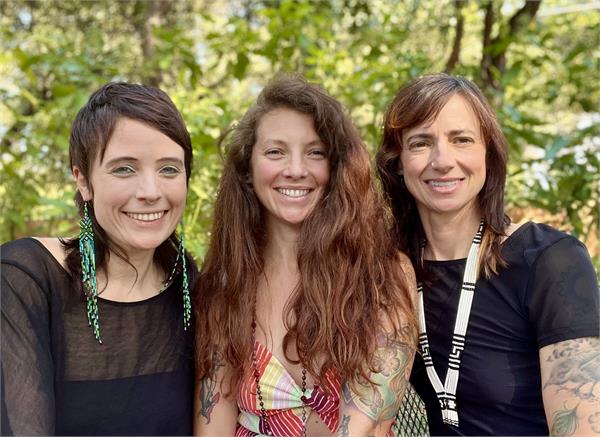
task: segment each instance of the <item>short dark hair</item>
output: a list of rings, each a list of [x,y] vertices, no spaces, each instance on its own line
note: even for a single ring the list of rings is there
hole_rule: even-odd
[[[70,138],[69,155],[71,169],[76,166],[89,184],[91,169],[96,159],[102,161],[108,143],[119,120],[123,118],[139,121],[164,134],[183,148],[187,184],[191,175],[193,155],[191,139],[182,116],[168,95],[158,88],[137,84],[122,82],[110,82],[102,86],[91,95],[88,101],[79,111],[73,123]],[[127,260],[125,253],[111,241],[96,220],[91,203],[88,207],[94,231],[96,258],[96,269],[103,268],[107,258],[109,247],[120,257]],[[169,271],[174,263],[179,242],[175,231],[171,236],[155,250],[155,259],[165,271]],[[78,248],[78,239],[63,240],[67,256],[67,265],[72,274],[80,272],[80,265]],[[77,190],[75,201],[82,216],[84,201]],[[78,280],[78,273],[73,280]],[[93,192],[91,184],[89,189]]]
[[[436,117],[452,96],[459,95],[466,100],[478,119],[486,148],[486,180],[478,196],[478,203],[486,224],[486,231],[480,257],[480,271],[484,271],[488,275],[497,270],[497,264],[504,265],[500,252],[500,242],[510,221],[504,211],[504,189],[507,169],[508,151],[508,144],[499,124],[494,111],[477,85],[468,79],[442,74],[434,74],[418,78],[399,89],[385,114],[383,140],[376,159],[378,172],[385,192],[391,203],[395,219],[395,233],[401,249],[408,253],[418,273],[421,267],[420,246],[425,237],[417,210],[415,200],[398,174],[401,151],[403,147],[402,136],[404,131],[431,121]]]
[[[158,88],[136,84],[121,82],[110,82],[101,87],[91,95],[88,101],[79,111],[73,123],[70,136],[69,156],[71,169],[77,165],[85,179],[89,181],[90,171],[96,158],[102,161],[107,146],[118,120],[122,118],[127,118],[139,121],[163,133],[184,149],[184,161],[187,181],[191,175],[192,163],[192,148],[191,139],[182,116],[167,94]],[[82,198],[78,192],[75,199],[78,206],[82,209]]]

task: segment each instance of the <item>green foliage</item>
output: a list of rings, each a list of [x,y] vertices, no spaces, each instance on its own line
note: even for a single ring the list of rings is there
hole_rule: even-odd
[[[108,80],[126,80],[158,85],[170,94],[182,112],[193,139],[195,160],[186,215],[186,231],[194,253],[202,258],[209,236],[211,213],[221,167],[217,142],[233,121],[239,118],[268,79],[280,71],[297,71],[322,84],[348,107],[371,152],[380,142],[382,114],[398,87],[419,75],[443,70],[452,48],[456,19],[453,1],[368,0],[170,1],[22,1],[0,2],[0,168],[0,242],[24,235],[62,235],[75,233],[77,216],[72,205],[74,190],[68,163],[68,140],[71,120],[93,90]],[[492,30],[504,36],[482,49],[484,3],[467,1],[462,9],[465,26],[459,61],[452,72],[477,80],[494,102],[512,149],[507,197],[510,206],[524,210],[534,207],[563,218],[561,224],[597,249],[600,189],[598,106],[600,95],[598,83],[600,17],[594,13],[539,14],[519,33],[508,33],[509,18],[519,2],[494,2],[497,23]],[[481,78],[481,59],[486,54],[506,57],[505,66],[491,68],[498,87],[491,88]],[[562,4],[559,0],[544,0],[541,10]]]

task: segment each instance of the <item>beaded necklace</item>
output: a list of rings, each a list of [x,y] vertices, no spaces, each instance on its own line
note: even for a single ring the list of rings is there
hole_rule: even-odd
[[[420,281],[417,286],[418,296],[418,319],[419,343],[428,377],[435,391],[441,407],[443,422],[450,425],[459,426],[459,420],[456,399],[456,392],[459,375],[460,364],[465,342],[466,331],[470,315],[472,302],[474,294],[477,270],[477,258],[483,235],[484,223],[483,218],[479,224],[479,228],[472,242],[467,259],[461,288],[457,314],[452,340],[452,348],[448,360],[448,367],[445,380],[443,385],[433,365],[426,330],[423,293],[423,286]]]
[[[259,432],[263,432],[267,435],[272,435],[265,408],[260,385],[260,376],[258,368],[256,353],[256,310],[256,295],[255,295],[253,308],[251,329],[252,333],[252,354],[253,374],[256,385],[256,391],[261,414],[261,418],[259,428],[264,428]],[[302,394],[301,398],[302,404],[302,424],[301,437],[306,437],[306,410],[305,406],[307,399],[305,395],[306,393],[306,369],[302,366],[302,373],[301,388]]]

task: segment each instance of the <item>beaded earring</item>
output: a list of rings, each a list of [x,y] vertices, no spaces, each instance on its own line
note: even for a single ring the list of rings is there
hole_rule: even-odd
[[[178,256],[181,256],[182,262],[182,282],[183,304],[183,317],[184,331],[190,326],[191,314],[191,306],[189,286],[189,280],[187,272],[187,261],[185,253],[185,232],[183,218],[181,224],[181,230],[180,241],[178,251]]]
[[[174,265],[167,280],[166,281],[160,291],[161,293],[167,289],[171,284],[177,272],[178,263],[181,258],[182,280],[183,310],[183,317],[184,331],[190,326],[191,316],[191,304],[189,286],[189,280],[187,270],[187,259],[185,255],[185,236],[184,223],[182,218],[181,225],[181,230],[177,254]]]
[[[97,290],[95,257],[94,236],[92,222],[88,210],[88,202],[84,201],[83,216],[80,222],[79,247],[81,262],[81,271],[83,288],[86,295],[86,306],[88,322],[92,328],[95,337],[101,344],[100,327],[98,313]]]

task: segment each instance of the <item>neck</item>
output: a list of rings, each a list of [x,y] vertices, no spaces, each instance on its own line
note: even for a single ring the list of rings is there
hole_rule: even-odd
[[[265,272],[269,277],[273,271],[274,272],[291,274],[295,276],[298,272],[297,257],[298,253],[297,248],[297,239],[291,240],[285,239],[280,236],[271,235],[267,243],[264,256],[265,262]]]
[[[462,211],[451,214],[438,214],[428,213],[420,214],[421,220],[427,241],[423,256],[428,260],[450,260],[466,258],[468,254],[473,238],[477,231],[480,222],[481,214],[476,210]]]
[[[150,251],[138,252],[134,254],[128,254],[129,263],[122,259],[113,252],[110,253],[105,269],[98,273],[98,291],[103,290],[101,296],[111,300],[122,301],[133,301],[145,299],[157,294],[164,280],[164,272],[154,263],[154,250]]]

